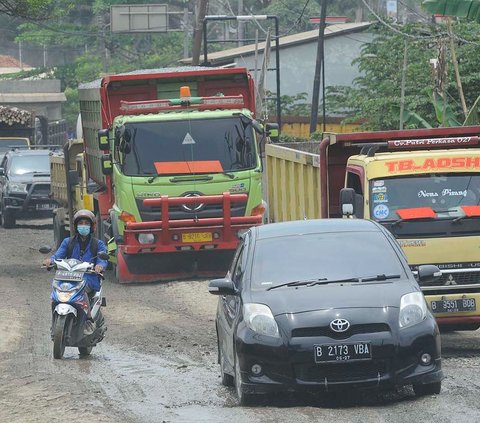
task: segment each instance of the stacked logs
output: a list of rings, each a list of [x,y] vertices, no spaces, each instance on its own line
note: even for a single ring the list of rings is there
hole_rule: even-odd
[[[32,117],[31,112],[14,107],[0,106],[0,124],[11,126],[18,125],[25,126],[30,124]]]

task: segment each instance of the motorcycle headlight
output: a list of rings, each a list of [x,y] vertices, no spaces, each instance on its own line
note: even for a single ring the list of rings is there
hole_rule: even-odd
[[[18,192],[22,193],[27,192],[27,184],[14,182],[12,182],[8,184],[8,188],[7,186],[9,192]]]
[[[419,323],[425,319],[427,314],[427,308],[425,300],[423,294],[420,292],[414,292],[402,296],[400,303],[399,324],[400,328],[404,328],[412,326]]]
[[[58,298],[60,302],[69,302],[74,294],[74,292],[70,292],[72,291],[68,292],[57,292]]]
[[[246,303],[243,308],[244,319],[246,324],[250,329],[259,334],[278,338],[280,337],[279,333],[278,326],[269,307],[262,304]]]

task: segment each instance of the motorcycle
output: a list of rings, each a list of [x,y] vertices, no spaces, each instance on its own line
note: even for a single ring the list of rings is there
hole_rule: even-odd
[[[106,301],[102,294],[102,289],[93,293],[88,297],[90,301],[91,317],[95,325],[95,330],[89,335],[84,334],[87,317],[88,306],[85,275],[94,274],[104,279],[103,274],[94,271],[94,264],[71,258],[56,260],[50,268],[45,266],[48,270],[55,269],[55,274],[52,283],[52,291],[51,295],[52,305],[52,315],[51,336],[53,343],[53,358],[62,359],[66,346],[78,348],[80,356],[86,356],[90,354],[93,347],[103,339],[107,328],[100,308],[106,305]],[[108,260],[108,253],[99,253],[98,257]],[[46,253],[50,251],[49,247],[42,247],[39,252]]]

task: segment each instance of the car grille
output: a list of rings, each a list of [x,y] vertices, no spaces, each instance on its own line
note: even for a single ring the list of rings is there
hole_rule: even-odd
[[[292,330],[292,337],[317,337],[322,336],[329,337],[335,339],[345,339],[356,334],[369,333],[385,332],[389,332],[390,328],[388,324],[382,323],[375,323],[371,324],[352,325],[346,332],[338,333],[333,331],[329,326],[315,327],[301,328],[297,328]]]
[[[325,378],[329,382],[354,381],[369,379],[374,379],[380,377],[388,372],[388,365],[386,360],[366,360],[349,363],[342,363],[311,365],[295,365],[294,370],[297,379],[309,382],[324,382]]]
[[[223,217],[223,205],[220,203],[216,204],[205,204],[201,210],[194,212],[185,211],[180,205],[173,205],[169,207],[169,217],[171,220],[199,218]],[[142,221],[156,221],[161,220],[161,206],[145,206],[142,199],[137,198],[136,202]],[[246,203],[231,203],[231,217],[243,216],[245,215]],[[198,203],[202,203],[200,199]]]

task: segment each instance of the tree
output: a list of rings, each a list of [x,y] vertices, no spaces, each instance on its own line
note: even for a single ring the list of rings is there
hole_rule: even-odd
[[[9,16],[28,19],[33,21],[38,20],[44,20],[49,17],[54,9],[54,0],[0,0],[0,14],[4,14]]]
[[[378,130],[399,129],[400,87],[404,42],[404,36],[382,25],[376,25],[372,29],[375,33],[375,39],[364,47],[359,58],[355,62],[363,74],[354,81],[353,87],[328,87],[327,108],[330,113],[340,113],[348,116],[347,122],[362,122],[366,129]],[[402,26],[401,31],[412,36],[407,38],[409,64],[406,74],[405,102],[406,116],[411,118],[405,127],[424,127],[424,121],[433,126],[438,126],[437,111],[432,100],[433,82],[430,60],[438,57],[438,43],[447,35],[442,26],[431,28],[416,24]],[[459,65],[467,104],[474,104],[480,88],[480,75],[478,71],[480,65],[479,44],[466,42],[472,35],[480,33],[480,25],[470,22],[455,25],[455,32]],[[463,122],[462,112],[455,83],[453,66],[449,66],[445,90],[451,112],[451,117]]]

